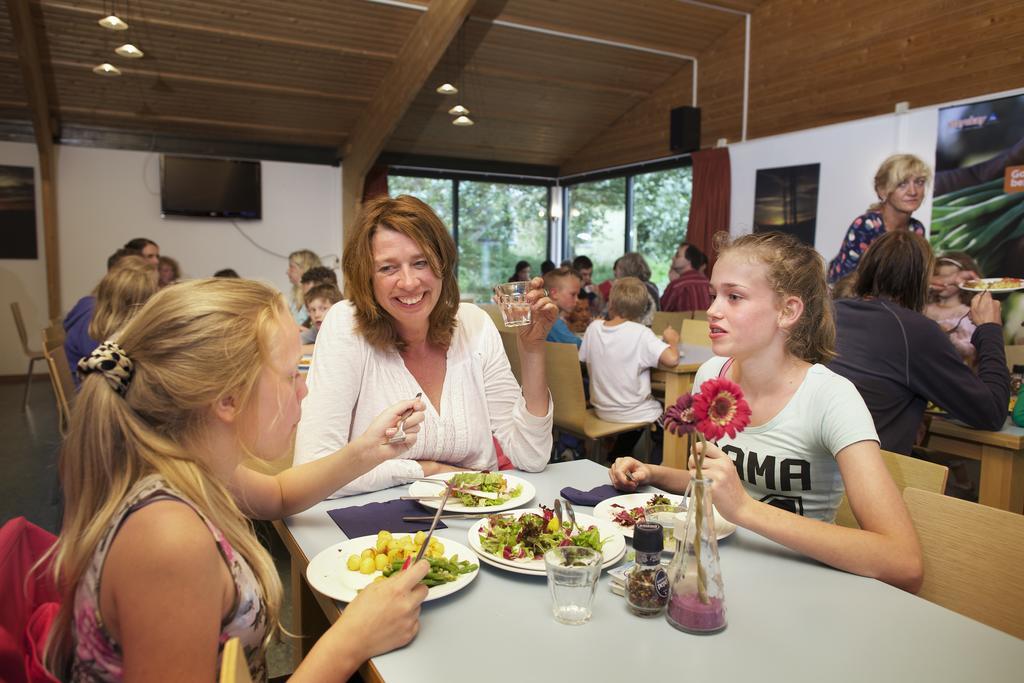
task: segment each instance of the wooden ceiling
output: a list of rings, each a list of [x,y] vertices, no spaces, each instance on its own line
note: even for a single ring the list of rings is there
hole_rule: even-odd
[[[135,0],[113,4],[110,0],[29,0],[54,130],[82,128],[283,146],[313,146],[343,151],[418,20],[427,3],[384,0],[232,0]],[[743,15],[711,7],[753,12],[761,0],[479,0],[384,145],[385,152],[559,166],[670,79],[692,71],[692,62],[677,55],[698,55],[743,21]],[[0,121],[29,122],[31,113],[8,12],[0,12]],[[455,128],[447,111],[460,97],[477,125]],[[130,24],[127,32],[112,32],[95,23],[113,9]],[[123,59],[112,52],[122,42],[131,42],[146,53],[143,59]],[[124,74],[116,78],[96,76],[91,69],[104,61],[116,65]],[[441,96],[433,90],[444,79],[461,87],[460,96]]]

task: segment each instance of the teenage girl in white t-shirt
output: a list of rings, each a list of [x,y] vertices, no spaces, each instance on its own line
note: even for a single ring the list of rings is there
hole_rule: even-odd
[[[727,364],[721,357],[707,362],[698,373],[694,392],[703,380],[720,375],[740,385],[752,412],[750,425],[735,437],[706,446],[703,475],[712,480],[715,506],[726,519],[827,564],[852,573],[873,577],[912,592],[920,588],[923,572],[921,550],[909,515],[880,455],[879,444],[863,401],[852,386],[820,365],[834,357],[835,328],[830,307],[823,260],[813,248],[781,233],[758,233],[723,243],[711,278],[712,302],[708,312],[714,354],[733,360]],[[609,470],[614,486],[628,492],[646,483],[681,494],[695,472],[641,463],[631,458],[621,458]],[[830,523],[844,489],[861,529],[840,527]]]

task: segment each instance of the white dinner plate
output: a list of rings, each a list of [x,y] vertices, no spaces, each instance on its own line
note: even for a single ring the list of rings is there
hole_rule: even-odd
[[[337,543],[327,548],[315,556],[307,566],[306,577],[311,587],[330,598],[345,602],[351,602],[359,591],[371,583],[381,572],[365,575],[347,568],[347,560],[350,555],[359,555],[364,549],[375,547],[377,535],[369,535]],[[426,601],[434,600],[461,590],[474,580],[479,572],[478,568],[469,573],[462,575],[455,581],[429,588]],[[477,559],[476,554],[464,545],[446,538],[436,537],[444,546],[444,557],[449,558],[453,555],[457,555],[459,560],[468,560],[472,562]]]
[[[625,494],[607,499],[597,504],[594,508],[594,514],[598,519],[610,521],[626,538],[633,538],[633,527],[622,527],[616,522],[612,521],[613,515],[612,505],[617,504],[627,509],[644,506],[655,493],[639,493]],[[735,532],[736,525],[728,521],[715,509],[714,516],[717,540],[722,540]],[[683,496],[672,494],[661,494],[668,498],[673,504],[685,503],[687,499]]]
[[[545,574],[545,567],[543,559],[535,559],[515,561],[506,559],[489,553],[484,549],[479,539],[480,532],[490,521],[485,518],[476,522],[469,530],[468,535],[469,545],[483,561],[499,568],[526,574]],[[577,513],[576,518],[577,525],[586,528],[596,526],[604,543],[602,549],[603,560],[602,567],[605,568],[617,562],[626,552],[625,539],[617,525],[609,521]],[[522,510],[517,510],[510,514],[517,516],[528,513],[544,514],[539,507]]]
[[[1007,293],[1024,289],[1024,279],[1020,278],[1007,278],[993,277],[991,278],[982,278],[978,280],[972,280],[961,284],[960,289],[970,292],[981,292],[988,291],[993,294]]]
[[[507,481],[509,491],[521,485],[520,494],[501,504],[490,506],[467,506],[453,499],[449,499],[445,506],[445,512],[460,513],[497,512],[513,509],[526,504],[532,500],[536,493],[535,487],[530,482],[515,476],[499,472]],[[408,491],[409,496],[428,496],[443,493],[444,485],[423,481],[416,481],[411,484]],[[441,481],[446,481],[459,472],[438,473],[429,478]],[[426,506],[436,509],[440,503],[440,498],[417,501]]]

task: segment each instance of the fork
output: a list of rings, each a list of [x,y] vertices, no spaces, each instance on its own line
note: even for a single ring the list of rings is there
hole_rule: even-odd
[[[403,570],[407,569],[411,564],[414,564],[421,560],[440,519],[451,490],[447,488],[434,515],[429,529],[414,559],[411,556],[406,559],[402,566]]]
[[[404,431],[404,425],[408,417],[412,415],[414,409],[410,408],[402,414],[397,426],[397,430],[387,441],[388,444],[397,444],[404,443],[407,437]],[[422,395],[422,391],[416,394],[413,400],[418,400]]]

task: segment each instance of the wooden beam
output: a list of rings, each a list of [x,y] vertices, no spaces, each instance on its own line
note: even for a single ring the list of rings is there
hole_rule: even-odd
[[[366,175],[392,133],[454,38],[477,0],[446,0],[432,3],[416,23],[357,124],[342,153],[342,230],[344,239],[354,224],[361,200],[363,184]]]
[[[55,131],[59,125],[53,115],[43,74],[43,61],[28,0],[7,0],[7,6],[22,72],[24,85],[28,98],[39,158],[40,193],[42,206],[45,263],[47,279],[48,318],[53,319],[61,314],[56,185],[56,150],[53,143]]]

